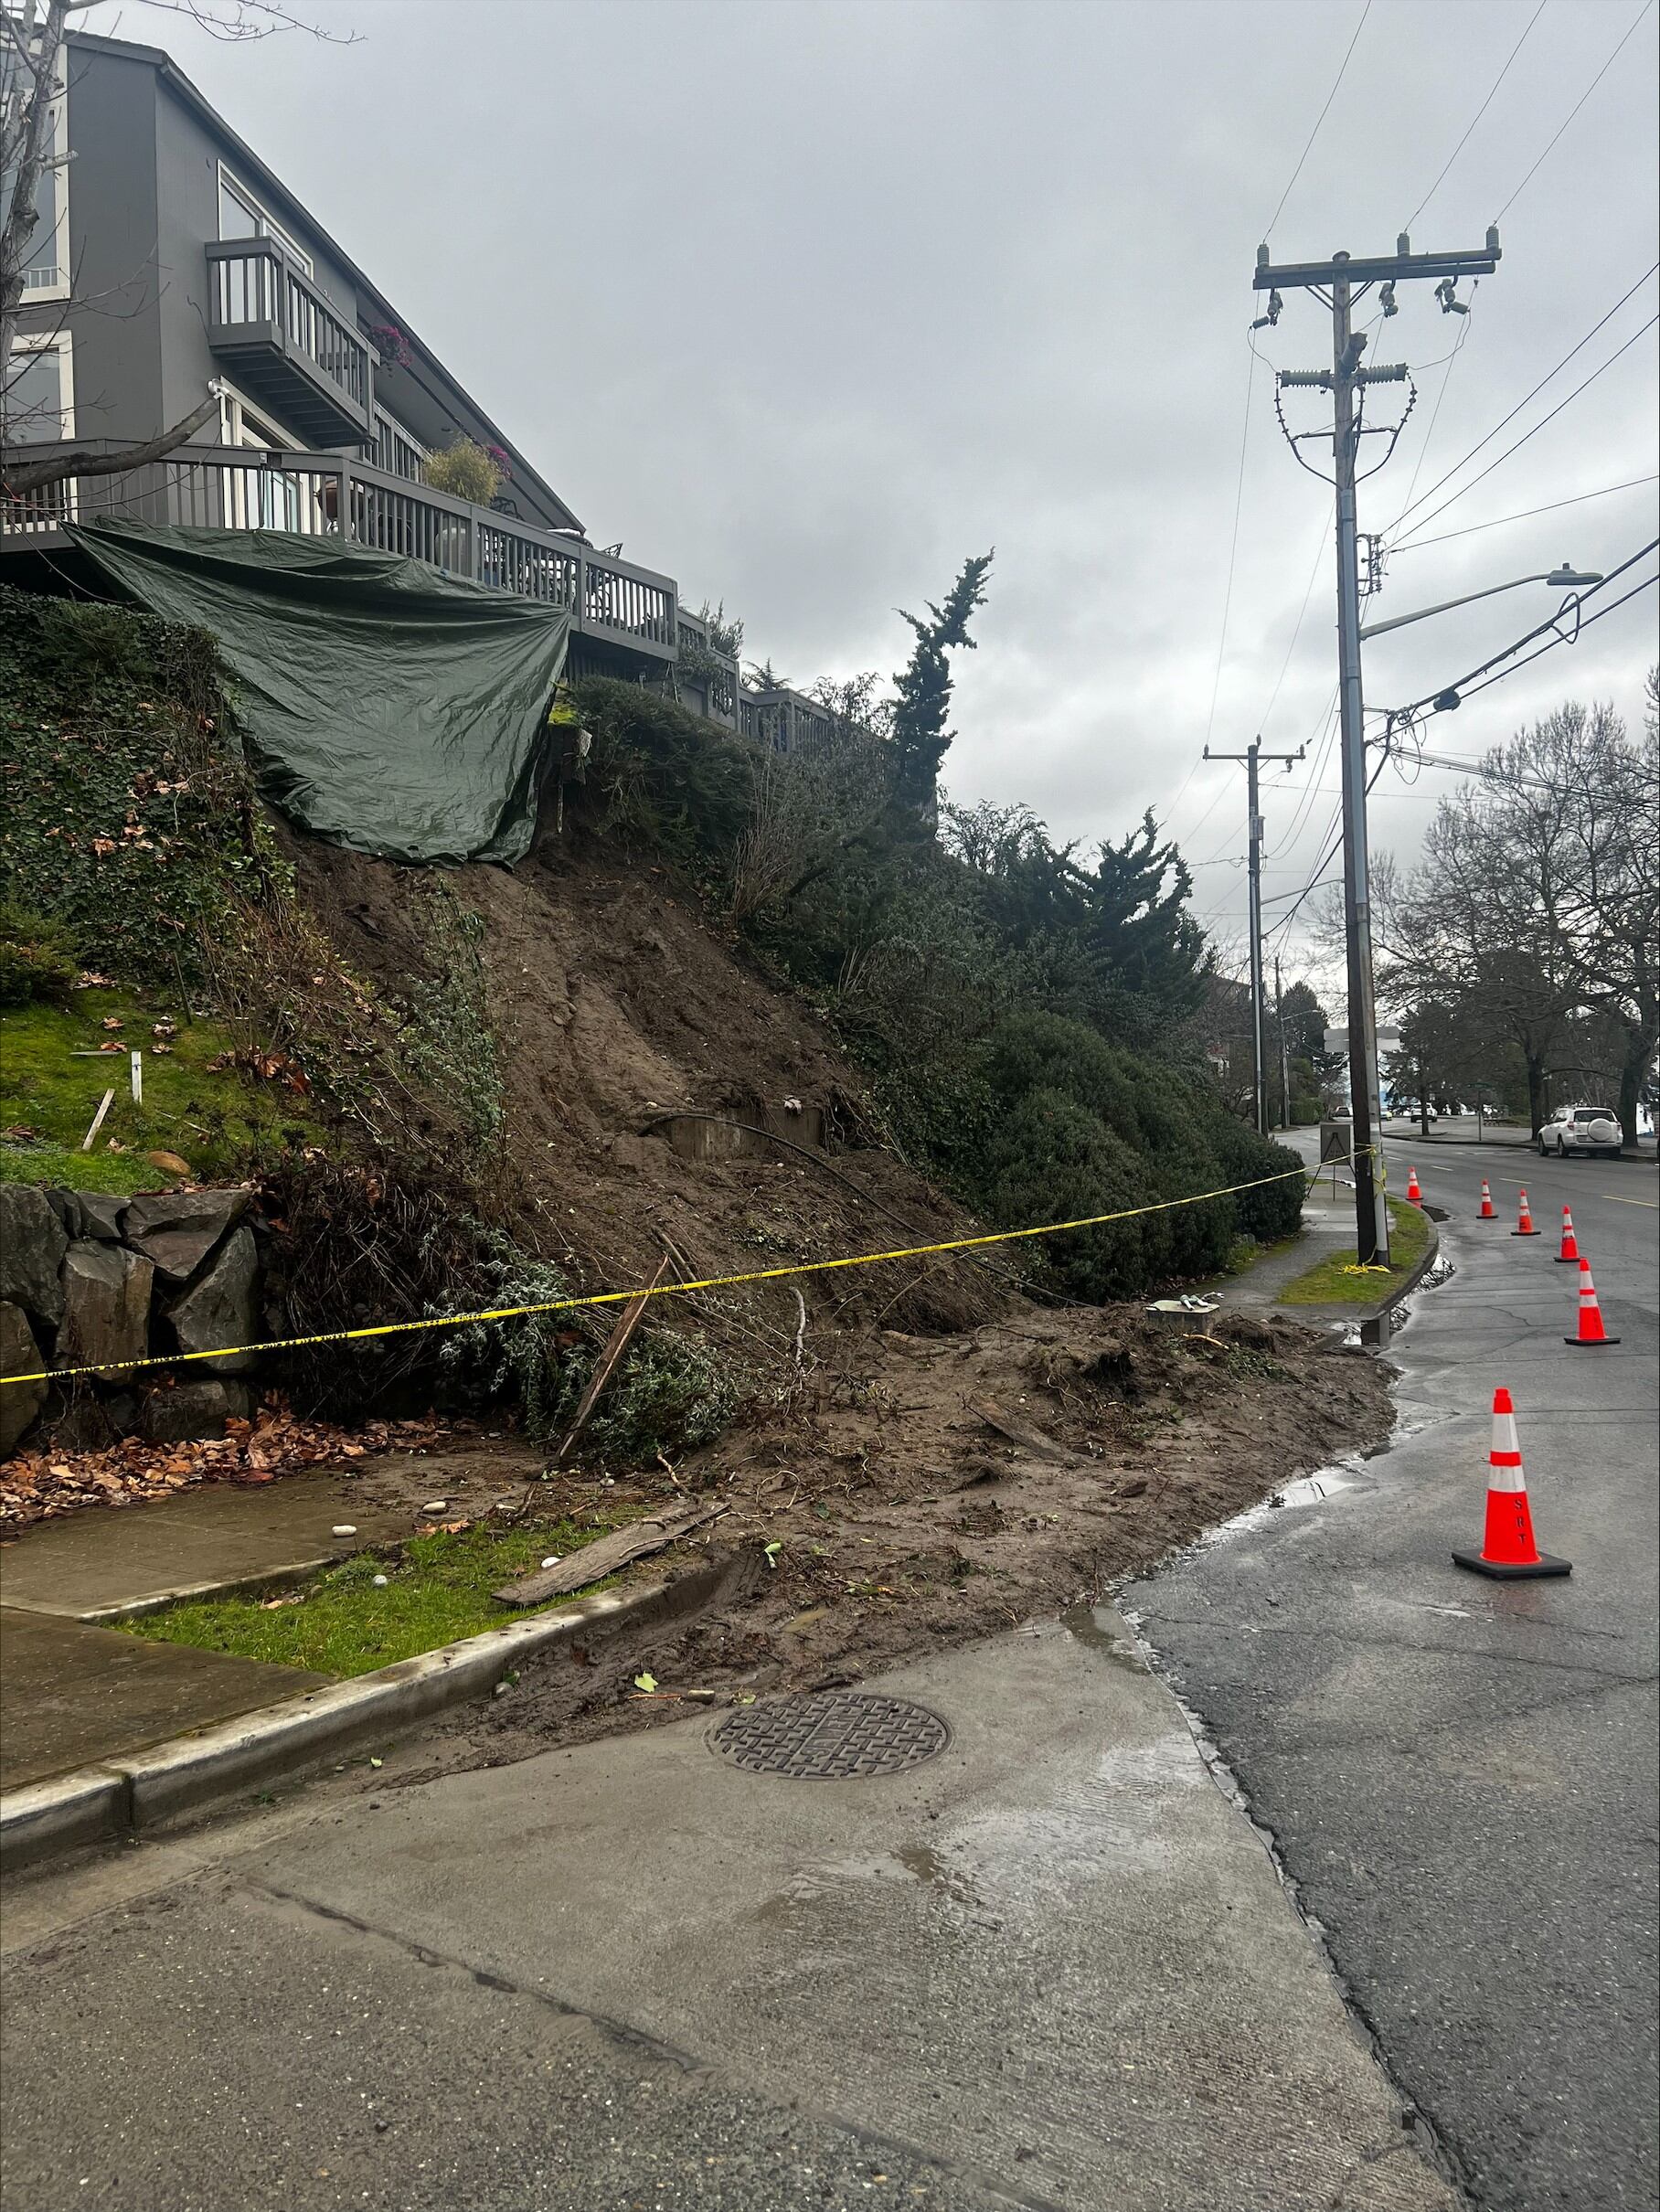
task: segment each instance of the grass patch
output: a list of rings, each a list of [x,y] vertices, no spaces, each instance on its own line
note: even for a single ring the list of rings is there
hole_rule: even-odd
[[[36,1133],[36,1141],[0,1140],[0,1180],[43,1182],[121,1193],[159,1188],[176,1179],[144,1159],[148,1151],[167,1150],[186,1160],[197,1179],[211,1180],[243,1171],[254,1151],[276,1148],[288,1130],[303,1140],[307,1117],[302,1100],[286,1092],[261,1093],[231,1069],[210,1065],[232,1048],[225,1028],[201,1017],[188,1023],[169,1009],[121,988],[79,990],[67,1009],[38,1001],[0,1013],[0,1127],[22,1126]],[[79,1149],[105,1088],[117,1092],[92,1153]],[[144,1047],[144,1103],[135,1107],[131,1096],[129,1050]],[[167,1054],[153,1053],[154,1024],[166,1018],[177,1022]],[[93,1060],[72,1056],[101,1045],[114,1036],[124,1048]],[[106,1030],[105,1019],[120,1020],[120,1031]]]
[[[507,1608],[490,1597],[493,1589],[536,1568],[550,1553],[567,1556],[597,1539],[625,1515],[545,1523],[535,1528],[498,1531],[486,1526],[415,1536],[402,1545],[364,1553],[325,1571],[306,1586],[300,1602],[271,1606],[250,1594],[186,1602],[118,1625],[126,1632],[343,1677],[355,1676],[536,1612]],[[388,1577],[386,1588],[374,1587],[378,1574]]]
[[[1386,1201],[1389,1210],[1392,1264],[1388,1273],[1344,1273],[1343,1269],[1356,1265],[1356,1248],[1343,1248],[1304,1273],[1279,1293],[1278,1303],[1292,1305],[1342,1303],[1370,1306],[1393,1289],[1400,1286],[1431,1244],[1432,1226],[1420,1208],[1389,1196]]]

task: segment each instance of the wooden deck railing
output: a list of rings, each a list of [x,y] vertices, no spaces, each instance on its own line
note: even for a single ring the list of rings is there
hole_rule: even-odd
[[[676,588],[672,580],[598,551],[578,540],[447,496],[399,475],[328,453],[186,446],[160,462],[117,474],[68,478],[16,501],[0,501],[0,538],[9,548],[61,542],[62,523],[118,516],[148,522],[328,536],[420,560],[447,574],[572,610],[574,629],[659,662],[672,662],[678,645]],[[27,448],[31,461],[62,449]]]
[[[272,239],[255,238],[209,242],[206,248],[209,282],[209,342],[221,351],[268,344],[301,359],[342,394],[366,423],[370,414],[372,378],[369,345]]]

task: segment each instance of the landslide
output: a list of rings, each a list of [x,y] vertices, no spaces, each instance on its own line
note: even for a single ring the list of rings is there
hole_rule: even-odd
[[[687,1452],[591,1458],[554,1472],[514,1441],[470,1445],[467,1511],[558,1515],[650,1509],[686,1495],[718,1496],[725,1511],[690,1544],[630,1570],[635,1582],[676,1575],[698,1555],[734,1562],[714,1606],[687,1626],[529,1665],[508,1696],[443,1724],[440,1763],[507,1760],[553,1742],[676,1717],[693,1690],[719,1701],[851,1681],[916,1651],[987,1633],[1105,1589],[1303,1473],[1382,1441],[1391,1421],[1386,1367],[1325,1333],[1234,1314],[1167,1324],[1135,1304],[1084,1305],[994,1257],[995,1269],[939,1256],[670,1299],[658,1311],[745,1373],[742,1405],[717,1440]],[[557,1254],[576,1285],[610,1289],[645,1282],[666,1250],[683,1280],[970,1234],[979,1224],[875,1138],[866,1083],[803,1000],[776,986],[671,873],[596,841],[545,838],[517,868],[463,868],[443,878],[449,893],[484,919],[480,952],[501,1037],[505,1196],[519,1240]],[[291,843],[301,894],[349,966],[388,998],[408,993],[429,960],[431,877],[303,840]],[[689,1158],[669,1142],[665,1116],[701,1113],[758,1130],[799,1101],[803,1150]],[[648,1662],[661,1691],[643,1697],[633,1685]],[[810,1143],[812,1110],[824,1113],[829,1146]]]
[[[548,835],[516,869],[470,866],[434,877],[288,835],[300,896],[350,967],[393,1002],[430,975],[432,902],[448,899],[482,918],[479,953],[502,1095],[493,1196],[518,1241],[567,1264],[574,1285],[602,1291],[648,1282],[666,1251],[675,1275],[690,1280],[973,1234],[978,1224],[871,1136],[863,1083],[803,1003],[769,984],[662,868],[595,845],[562,845]],[[801,1279],[813,1325],[833,1332],[878,1322],[922,1333],[960,1331],[989,1316],[1011,1289],[1012,1270],[932,1260]],[[783,1284],[691,1296],[678,1313],[766,1383],[780,1383],[790,1368],[802,1313],[793,1286]],[[762,1117],[800,1133],[779,1143],[739,1133],[763,1129]],[[676,1121],[682,1145],[708,1145],[708,1156],[688,1159],[669,1140]],[[818,1115],[831,1133],[834,1153],[810,1141]],[[749,1144],[761,1157],[721,1150]]]

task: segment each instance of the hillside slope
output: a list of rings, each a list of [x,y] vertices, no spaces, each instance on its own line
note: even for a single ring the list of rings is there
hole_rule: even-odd
[[[525,1242],[569,1261],[588,1287],[612,1289],[647,1281],[666,1248],[697,1278],[973,1233],[974,1224],[929,1184],[865,1136],[861,1080],[804,1005],[768,985],[663,874],[596,847],[572,851],[546,841],[519,867],[466,867],[436,877],[291,836],[300,893],[352,969],[396,998],[432,973],[431,911],[435,890],[482,918],[478,950],[501,1081],[503,1197]],[[814,1306],[849,1316],[882,1312],[901,1327],[958,1329],[985,1316],[1005,1287],[979,1267],[944,1260],[912,1264],[903,1275],[853,1271],[804,1284]],[[799,1313],[789,1287],[763,1286],[722,1300],[768,1339],[793,1340]],[[795,1153],[710,1123],[676,1130],[681,1144],[708,1151],[688,1159],[669,1140],[671,1117],[692,1112],[791,1133]],[[813,1140],[827,1126],[835,1154]],[[733,1142],[764,1157],[722,1153]]]

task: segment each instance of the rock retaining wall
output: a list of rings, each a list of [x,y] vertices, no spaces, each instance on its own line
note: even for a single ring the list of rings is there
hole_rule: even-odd
[[[258,1336],[260,1257],[245,1188],[214,1188],[133,1197],[0,1182],[0,1375],[59,1366],[90,1367],[95,1376],[69,1384],[15,1384],[0,1391],[0,1458],[28,1440],[75,1451],[103,1448],[127,1433],[162,1443],[220,1433],[228,1417],[250,1414],[251,1352],[197,1361],[179,1370],[128,1371],[120,1362],[247,1344]]]

